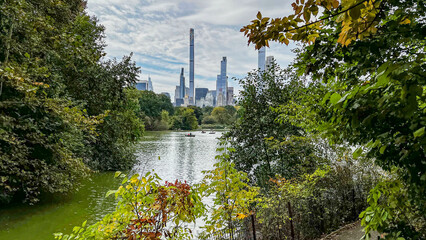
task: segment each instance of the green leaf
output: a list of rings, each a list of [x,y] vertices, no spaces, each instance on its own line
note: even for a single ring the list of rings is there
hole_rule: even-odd
[[[423,136],[423,135],[425,131],[425,127],[423,127],[419,129],[414,132],[414,136],[415,138]]]
[[[338,93],[333,93],[330,98],[330,103],[334,105],[335,104],[343,97]]]
[[[79,226],[75,226],[73,229],[73,233],[74,231],[75,233],[79,231],[80,229],[80,227]]]
[[[111,195],[112,194],[114,194],[118,191],[116,190],[109,190],[106,194],[105,198],[106,197],[107,197]]]
[[[128,180],[128,178],[126,177],[122,180],[122,184],[125,184]]]
[[[363,150],[361,147],[359,148],[358,149],[354,151],[353,156],[355,158],[357,158],[362,154]]]
[[[359,18],[361,13],[361,11],[360,6],[362,5],[358,6],[350,10],[349,13],[352,19],[355,20]]]
[[[119,177],[121,174],[121,172],[120,171],[116,171],[114,177],[115,178]]]
[[[380,150],[380,154],[383,154],[387,146],[385,145],[384,145],[380,148],[379,152]]]

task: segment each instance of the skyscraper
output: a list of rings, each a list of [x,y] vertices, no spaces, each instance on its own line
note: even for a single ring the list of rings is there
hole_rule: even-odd
[[[195,99],[196,101],[202,99],[200,98],[205,98],[206,95],[209,90],[208,88],[195,88]]]
[[[137,81],[135,86],[137,90],[148,90],[149,88],[149,82],[146,80],[139,80],[141,81]]]
[[[180,86],[176,86],[175,91],[175,102],[176,104],[176,100],[181,98],[180,93]]]
[[[195,102],[194,95],[194,29],[191,28],[190,31],[190,41],[189,66],[189,89],[190,87],[189,94],[189,103],[190,105],[194,105],[194,100]]]
[[[232,87],[228,87],[227,90],[227,105],[234,105],[234,88]]]
[[[259,74],[262,74],[265,70],[265,63],[266,49],[267,48],[263,47],[258,50],[258,66]]]
[[[181,69],[180,80],[180,98],[182,98],[182,100],[185,96],[185,81],[184,72],[184,68]]]
[[[221,62],[221,71],[220,75],[217,75],[216,90],[216,100],[217,106],[221,106],[226,105],[227,97],[227,92],[228,82],[227,80],[228,78],[226,74],[227,62],[227,58],[225,57],[224,56]]]
[[[274,62],[274,56],[268,56],[266,59],[265,70],[268,71],[272,66]]]
[[[150,91],[154,91],[153,88],[153,86],[150,76],[148,78],[148,90]]]

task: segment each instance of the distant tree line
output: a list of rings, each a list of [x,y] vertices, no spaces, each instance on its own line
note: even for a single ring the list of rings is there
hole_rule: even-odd
[[[140,119],[144,121],[145,129],[149,131],[164,130],[194,130],[200,128],[223,128],[234,122],[238,117],[237,107],[232,106],[216,107],[206,107],[202,108],[194,106],[182,107],[173,107],[170,98],[163,94],[157,94],[151,91],[142,91],[134,89],[127,89],[126,91],[129,97],[139,104],[139,109],[136,110]]]

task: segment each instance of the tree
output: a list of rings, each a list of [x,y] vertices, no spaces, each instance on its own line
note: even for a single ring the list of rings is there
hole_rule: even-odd
[[[207,117],[206,115],[203,119],[202,123],[205,124],[216,124],[217,122],[215,118],[209,115]]]
[[[191,130],[197,129],[198,127],[198,121],[196,117],[195,116],[194,110],[190,108],[185,108],[179,107],[181,108],[176,108],[175,113],[175,114],[172,118],[172,129]]]
[[[388,233],[388,237],[412,238],[420,235],[424,239],[426,199],[426,158],[424,126],[426,122],[425,102],[426,98],[424,52],[426,27],[423,19],[425,12],[424,2],[412,0],[408,1],[345,1],[341,3],[334,1],[297,1],[292,5],[296,13],[287,17],[271,20],[258,14],[258,19],[241,30],[249,37],[249,42],[255,43],[257,48],[272,40],[288,44],[289,39],[313,44],[300,49],[295,65],[298,74],[308,74],[312,80],[320,82],[327,91],[323,96],[323,101],[309,108],[311,110],[326,109],[316,114],[323,120],[315,127],[331,140],[338,143],[347,142],[361,147],[354,152],[354,156],[365,154],[390,173],[397,173],[397,180],[402,182],[401,186],[409,197],[397,197],[389,184],[379,184],[373,193],[371,204],[367,213],[373,212],[383,214],[375,218],[368,214],[362,215],[367,232],[373,229]],[[400,206],[407,214],[391,219],[384,217],[392,213],[391,201],[392,205]],[[317,16],[319,7],[323,8],[322,14],[317,21],[310,21],[311,16]],[[381,201],[390,201],[387,205],[375,204],[381,194]],[[400,201],[408,201],[411,207]]]
[[[211,113],[211,116],[216,119],[216,121],[220,124],[225,124],[229,123],[231,116],[228,112],[224,107],[215,107]]]
[[[157,94],[151,91],[140,91],[140,94],[139,99],[141,111],[145,113],[146,116],[153,118],[160,118],[162,110],[165,110],[169,112],[169,114],[173,114],[174,113],[174,109],[172,104],[170,100],[166,95],[162,94]]]
[[[237,111],[235,107],[230,105],[228,105],[224,106],[224,107],[229,115],[233,117],[236,113]]]
[[[205,197],[213,196],[214,205],[212,206],[211,215],[204,220],[206,221],[205,230],[202,239],[212,236],[217,232],[223,230],[230,235],[230,239],[234,239],[235,230],[237,229],[235,223],[253,214],[250,208],[258,193],[258,188],[248,185],[249,180],[246,173],[236,170],[234,164],[230,162],[228,151],[234,151],[234,149],[224,147],[226,148],[219,148],[218,151],[223,151],[222,154],[215,157],[220,160],[220,161],[214,165],[216,169],[203,172],[206,175],[200,185],[200,189],[204,194]]]
[[[202,108],[194,106],[189,106],[187,107],[194,110],[195,117],[196,117],[198,121],[198,125],[201,125],[201,123],[203,119],[204,114],[203,113]]]
[[[252,182],[256,182],[260,186],[266,189],[270,179],[277,174],[287,178],[292,178],[304,173],[311,173],[327,159],[320,155],[326,150],[321,145],[317,144],[315,139],[308,138],[304,129],[285,121],[279,122],[280,113],[274,109],[293,100],[295,96],[303,93],[304,89],[302,82],[287,71],[281,70],[276,66],[261,76],[257,71],[249,73],[245,78],[240,80],[240,84],[244,89],[240,92],[241,100],[238,104],[242,107],[239,111],[241,116],[226,134],[230,141],[230,145],[237,150],[231,153],[231,158],[238,170],[248,173]]]
[[[174,114],[174,109],[172,104],[169,98],[163,94],[157,94],[151,91],[142,91],[136,90],[139,99],[140,109],[143,116],[145,122],[145,126],[147,130],[163,130],[168,129],[167,123],[166,126],[162,120],[162,111],[166,111],[170,114]]]
[[[97,19],[88,17],[85,11],[85,1],[80,0],[62,1],[29,1],[23,0],[11,1],[7,0],[0,2],[0,118],[2,123],[0,127],[0,173],[1,179],[0,183],[1,201],[15,197],[35,203],[40,192],[56,193],[70,191],[77,182],[78,177],[84,176],[88,170],[87,166],[94,168],[101,166],[107,169],[128,168],[130,161],[136,157],[131,153],[130,148],[142,134],[142,123],[137,119],[133,110],[126,109],[127,101],[124,91],[125,86],[134,85],[139,69],[129,57],[124,57],[122,61],[101,59],[105,55],[103,39],[105,28],[97,24]]]
[[[209,106],[204,107],[202,109],[203,115],[210,115],[214,108],[215,107]]]
[[[198,128],[198,121],[195,115],[194,110],[189,108],[185,108],[181,113],[182,118],[182,122],[183,130],[193,130]]]

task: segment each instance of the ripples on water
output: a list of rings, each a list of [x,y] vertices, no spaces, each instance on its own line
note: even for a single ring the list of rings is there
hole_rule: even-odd
[[[216,149],[220,133],[212,134],[195,132],[196,137],[185,137],[183,132],[170,132],[166,134],[148,133],[139,146],[138,157],[138,162],[134,167],[133,171],[140,174],[144,174],[148,171],[154,170],[163,180],[172,181],[177,180],[187,181],[190,185],[199,182],[203,176],[201,171],[212,169],[215,162]]]

